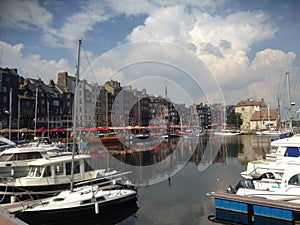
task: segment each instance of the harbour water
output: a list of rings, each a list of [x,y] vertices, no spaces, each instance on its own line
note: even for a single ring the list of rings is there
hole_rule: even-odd
[[[263,158],[264,153],[269,150],[271,138],[260,136],[243,135],[239,136],[210,139],[210,143],[206,137],[199,141],[194,139],[177,141],[163,141],[166,143],[151,148],[146,142],[142,143],[140,151],[121,152],[115,151],[109,155],[99,153],[100,157],[94,158],[97,163],[112,167],[118,167],[123,170],[129,169],[133,171],[131,178],[135,184],[139,185],[137,206],[133,206],[117,213],[90,221],[85,221],[77,224],[103,224],[103,220],[107,224],[137,225],[162,224],[179,225],[184,224],[186,225],[215,224],[208,219],[208,217],[215,214],[214,202],[212,198],[206,195],[209,192],[226,190],[229,184],[235,185],[241,177],[239,172],[244,171],[248,161]]]

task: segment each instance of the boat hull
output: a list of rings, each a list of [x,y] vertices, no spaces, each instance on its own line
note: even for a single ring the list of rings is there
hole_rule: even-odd
[[[137,200],[136,193],[122,198],[111,201],[102,203],[98,203],[82,206],[53,210],[47,210],[31,211],[19,212],[15,215],[23,221],[29,224],[62,224],[86,220],[95,217],[106,215],[120,210],[126,207],[130,207],[135,205]],[[95,204],[98,204],[98,210],[99,208],[98,214],[96,208]]]

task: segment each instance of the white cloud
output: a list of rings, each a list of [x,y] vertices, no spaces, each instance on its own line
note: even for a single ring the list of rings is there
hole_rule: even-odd
[[[2,10],[0,17],[1,21],[0,27],[13,27],[25,29],[40,29],[43,33],[44,41],[50,46],[72,49],[76,59],[76,41],[80,38],[86,39],[93,31],[98,23],[102,23],[122,14],[129,16],[143,15],[147,16],[143,24],[134,28],[127,38],[130,43],[151,40],[163,41],[180,45],[193,51],[197,57],[203,61],[213,73],[223,88],[228,103],[235,103],[242,98],[255,97],[263,97],[275,91],[277,83],[277,75],[281,74],[292,65],[295,58],[295,53],[271,49],[263,49],[257,53],[252,61],[248,57],[249,52],[253,45],[263,41],[273,40],[278,29],[272,22],[268,14],[263,11],[243,11],[231,13],[227,11],[220,16],[216,15],[215,10],[224,4],[224,0],[214,1],[207,0],[203,1],[194,0],[180,1],[138,0],[119,1],[115,0],[98,2],[94,1],[88,1],[80,2],[80,10],[63,20],[60,27],[52,27],[52,14],[44,8],[40,6],[38,1],[17,1],[0,1],[0,6]],[[56,60],[45,60],[39,55],[31,55],[24,57],[22,54],[23,44],[10,45],[1,41],[2,52],[1,65],[21,68],[29,74],[41,76],[46,73],[45,80],[49,79],[49,75],[54,77],[58,71],[65,70],[75,71],[69,65],[68,61],[64,59]],[[163,49],[150,49],[143,46],[143,50],[134,48],[129,51],[117,56],[121,58],[124,64],[148,56],[154,58],[158,57]],[[181,65],[190,63],[184,58],[179,59],[171,50],[169,56],[172,63]],[[119,68],[106,66],[102,72],[108,73]],[[83,61],[82,72],[89,63]],[[91,62],[94,57],[92,52],[88,52]],[[124,74],[120,71],[120,79],[125,79]],[[115,62],[105,62],[109,65]]]
[[[27,73],[29,77],[39,77],[46,82],[51,79],[56,80],[56,74],[61,71],[74,71],[74,69],[69,66],[69,62],[65,59],[61,59],[57,61],[55,60],[48,60],[43,59],[40,55],[34,54],[36,55],[29,55],[25,57],[22,54],[23,44],[11,45],[3,41],[0,41],[1,57],[0,66],[3,67],[3,66],[11,68],[18,68],[22,70],[18,72],[21,75],[26,76]]]
[[[14,0],[10,1],[0,1],[0,8],[6,10],[2,10],[0,15],[2,27],[22,28],[25,29],[36,27],[43,31],[43,40],[49,45],[54,47],[74,49],[73,43],[80,39],[86,39],[86,35],[94,29],[96,24],[103,22],[120,15],[124,14],[128,16],[145,15],[150,15],[156,10],[167,7],[176,7],[176,5],[183,5],[180,1],[165,1],[131,0],[125,1],[109,0],[100,2],[96,1],[85,1],[80,3],[81,10],[68,17],[62,22],[62,26],[57,28],[53,27],[51,23],[52,23],[53,16],[47,9],[40,6],[38,1],[20,1]],[[190,0],[184,2],[184,5],[192,8],[203,9],[213,9],[223,4],[223,0],[213,1],[208,0],[202,1]],[[164,15],[164,19],[168,16],[179,19],[176,15]],[[190,25],[186,23],[181,26]]]
[[[155,10],[145,21],[144,24],[137,27],[128,35],[127,39],[131,42],[152,40],[165,41],[179,44],[186,43],[190,37],[188,33],[192,28],[192,27],[195,22],[193,17],[186,12],[184,7],[178,5],[176,6],[168,7]]]
[[[262,11],[246,11],[236,12],[224,17],[210,15],[209,13],[195,9],[191,11],[182,6],[174,6],[156,9],[145,19],[144,24],[135,28],[127,37],[130,42],[134,42],[152,40],[161,40],[179,44],[187,48],[194,50],[196,55],[206,64],[216,77],[221,86],[224,90],[226,102],[233,104],[237,103],[241,98],[256,97],[260,98],[269,96],[276,100],[276,93],[273,92],[278,88],[279,77],[281,73],[292,65],[295,58],[295,53],[291,52],[287,53],[279,50],[267,49],[258,52],[252,61],[249,59],[248,54],[253,44],[257,44],[259,42],[273,39],[278,29],[274,25],[271,21],[269,15]]]
[[[87,33],[93,30],[95,24],[100,22],[107,21],[111,16],[105,11],[105,7],[98,2],[92,1],[89,3],[91,4],[83,5],[80,12],[75,13],[64,21],[62,27],[58,29],[51,28],[44,36],[44,40],[53,46],[57,47],[74,49],[74,43],[79,39],[83,39]]]
[[[288,67],[291,67],[296,55],[295,53],[291,52],[286,53],[281,50],[270,49],[266,49],[264,50],[256,53],[256,55],[253,61],[252,60],[252,64],[251,68],[255,71],[267,70],[268,73],[264,73],[267,79],[270,75],[271,74],[275,72],[280,68],[284,69],[288,69]],[[271,72],[270,69],[274,69]]]
[[[38,0],[30,1],[25,1],[11,0],[9,1],[0,1],[0,6],[1,10],[0,17],[0,27],[9,27],[14,28],[16,27],[24,29],[30,29],[34,27],[37,27],[45,31],[48,27],[52,20],[52,14],[45,9],[39,6]]]

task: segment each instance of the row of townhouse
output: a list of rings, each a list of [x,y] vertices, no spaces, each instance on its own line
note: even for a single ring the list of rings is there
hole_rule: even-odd
[[[204,103],[194,104],[188,107],[184,104],[179,104],[173,103],[170,99],[159,96],[149,95],[145,89],[141,90],[134,89],[130,86],[122,87],[118,81],[109,80],[102,85],[96,84],[90,84],[85,80],[81,80],[78,85],[77,91],[76,118],[77,126],[81,127],[120,126],[145,126],[158,124],[196,126],[205,129],[210,128],[213,124],[223,125],[226,120],[225,116],[229,115],[234,111],[242,114],[243,124],[241,129],[246,130],[252,130],[263,129],[265,125],[263,121],[267,121],[266,117],[276,124],[277,122],[275,116],[277,112],[275,109],[268,110],[264,101],[256,101],[249,99],[245,101],[241,101],[235,105],[224,106],[219,103],[209,105]],[[57,84],[51,79],[47,85],[41,79],[25,78],[19,76],[16,69],[0,68],[0,129],[8,128],[10,123],[12,129],[26,128],[35,129],[33,128],[47,127],[51,128],[58,127],[73,127],[74,100],[76,81],[74,76],[70,76],[67,72],[59,72],[57,75]],[[266,114],[267,110],[270,114]]]
[[[171,101],[160,96],[157,97],[147,94],[145,89],[141,91],[134,89],[130,86],[122,87],[118,81],[107,81],[103,85],[95,84],[90,84],[85,80],[79,81],[77,89],[75,77],[70,75],[66,72],[59,72],[57,75],[57,84],[51,79],[47,85],[41,79],[25,78],[18,75],[17,69],[12,68],[0,68],[0,129],[7,128],[15,129],[26,128],[34,129],[42,127],[47,127],[51,128],[60,127],[73,127],[73,122],[75,90],[77,90],[76,113],[77,127],[110,126],[146,126],[155,120],[159,120],[165,124],[179,124],[180,117],[174,105]]]

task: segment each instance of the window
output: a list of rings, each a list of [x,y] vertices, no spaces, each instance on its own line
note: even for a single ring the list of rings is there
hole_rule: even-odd
[[[58,164],[56,165],[55,166],[55,175],[63,175],[64,173],[63,169],[64,171],[63,164]]]
[[[36,167],[34,166],[30,166],[29,170],[27,175],[30,177],[33,177],[35,172]]]
[[[288,184],[291,185],[300,185],[300,174],[295,174],[297,175],[292,176],[289,181]]]
[[[24,160],[37,159],[42,158],[41,154],[38,152],[29,152],[25,153],[18,153],[14,154],[11,160],[17,161]]]
[[[80,165],[79,161],[75,161],[74,164],[74,174],[79,173],[80,173]],[[66,175],[71,175],[71,173],[72,163],[70,162],[68,163],[66,163]]]
[[[93,169],[89,163],[85,161],[84,160],[84,164],[85,172],[92,171],[93,171]]]
[[[43,173],[44,168],[40,166],[30,166],[28,174],[29,177],[41,177],[41,176]]]
[[[0,157],[0,161],[3,162],[7,161],[11,161],[11,159],[13,155],[14,154],[2,154]]]
[[[52,173],[51,172],[51,167],[50,166],[46,166],[46,168],[45,168],[43,177],[51,177]]]
[[[53,103],[54,106],[59,106],[59,101],[58,100],[54,100]]]
[[[41,177],[43,171],[43,167],[37,167],[35,175],[35,177]]]

